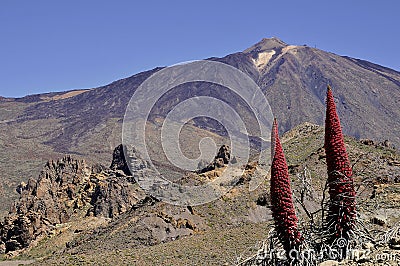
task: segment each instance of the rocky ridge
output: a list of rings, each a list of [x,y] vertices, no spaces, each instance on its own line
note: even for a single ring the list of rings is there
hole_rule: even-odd
[[[0,248],[6,253],[29,247],[32,241],[40,237],[47,235],[59,225],[67,223],[74,219],[78,219],[87,216],[114,218],[130,209],[135,204],[144,199],[145,195],[135,183],[133,178],[124,173],[123,165],[118,166],[114,164],[112,170],[100,165],[90,167],[82,160],[77,160],[67,156],[59,160],[47,162],[37,180],[29,179],[27,183],[23,182],[16,189],[20,196],[19,200],[14,203],[8,215],[0,226]],[[124,160],[116,147],[113,161]]]
[[[95,242],[105,234],[106,236],[114,226],[119,230],[121,222],[128,217],[136,217],[128,221],[132,237],[127,245],[152,245],[190,235],[203,230],[207,227],[202,219],[189,207],[172,206],[159,202],[151,196],[145,193],[136,182],[127,164],[124,153],[124,147],[121,143],[114,149],[112,162],[109,168],[99,164],[90,166],[83,160],[78,160],[68,156],[56,161],[48,161],[39,176],[37,180],[31,178],[26,182],[21,182],[16,189],[21,196],[14,204],[8,214],[0,225],[0,251],[13,256],[36,245],[38,240],[55,234],[61,226],[68,228],[67,223],[84,221],[88,217],[106,218],[105,228],[99,227],[94,228],[95,236],[86,233],[66,243],[68,249],[80,248],[82,243],[88,241]],[[140,171],[148,167],[148,163],[135,156],[135,149],[131,147],[129,160],[134,174],[138,176],[149,173]],[[220,161],[222,167],[229,162],[229,147],[224,145],[220,149],[214,161]],[[121,239],[124,231],[115,234]],[[79,233],[85,229],[77,229]]]

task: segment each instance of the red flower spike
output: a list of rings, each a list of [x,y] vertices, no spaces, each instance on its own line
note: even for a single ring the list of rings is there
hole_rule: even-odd
[[[354,187],[352,175],[352,170],[346,150],[339,118],[337,114],[336,107],[330,86],[329,85],[327,90],[325,132],[325,146],[328,177],[328,182],[330,201],[327,220],[327,224],[331,224],[330,233],[347,238],[349,237],[349,232],[354,228],[356,217],[356,202],[355,198],[356,194]]]
[[[295,248],[297,250],[303,239],[297,228],[298,219],[296,216],[292,197],[292,193],[290,185],[290,180],[286,161],[279,137],[277,121],[275,119],[273,124],[271,140],[273,157],[271,169],[270,191],[271,201],[271,209],[279,239],[282,243],[288,256],[291,249]]]

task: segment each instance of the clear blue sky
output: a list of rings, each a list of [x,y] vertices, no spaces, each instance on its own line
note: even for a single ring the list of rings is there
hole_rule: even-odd
[[[277,37],[290,44],[305,44],[338,54],[360,58],[392,68],[400,71],[400,53],[399,49],[400,37],[400,0],[364,1],[359,0],[313,1],[273,1],[263,0],[237,1],[213,0],[191,1],[150,1],[130,1],[70,0],[66,1],[44,0],[0,0],[0,96],[16,97],[35,93],[97,87],[157,66],[165,66],[184,61],[207,58],[213,56],[222,56],[245,49],[265,37]]]

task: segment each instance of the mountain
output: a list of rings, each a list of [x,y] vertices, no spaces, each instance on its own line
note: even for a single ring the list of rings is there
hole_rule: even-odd
[[[344,132],[357,138],[369,138],[377,142],[388,140],[396,146],[400,147],[400,108],[400,72],[365,61],[338,55],[307,46],[289,45],[276,38],[262,40],[244,51],[228,55],[222,58],[211,58],[207,59],[229,64],[248,74],[260,87],[267,97],[273,112],[280,122],[280,129],[283,133],[304,122],[310,122],[321,125],[324,123],[324,106],[325,90],[328,83],[333,87]],[[155,68],[98,88],[32,95],[21,98],[0,98],[0,176],[5,196],[0,198],[1,214],[4,215],[11,201],[18,197],[15,188],[21,181],[38,176],[42,165],[48,160],[62,158],[66,153],[91,162],[107,164],[113,150],[121,141],[122,122],[126,107],[132,94],[145,79],[163,68]],[[214,84],[190,83],[179,86],[165,95],[154,109],[155,117],[152,121],[155,125],[179,102],[194,95],[207,95],[219,98],[230,93],[222,87]],[[183,134],[188,137],[185,154],[192,156],[198,155],[198,140],[206,136],[214,138],[219,145],[225,141],[224,132],[219,129],[220,125],[207,119],[198,119],[185,127]],[[167,159],[155,151],[156,161],[162,166]],[[244,107],[243,116],[253,125],[250,111]],[[242,106],[240,101],[233,97],[230,102],[234,106]]]

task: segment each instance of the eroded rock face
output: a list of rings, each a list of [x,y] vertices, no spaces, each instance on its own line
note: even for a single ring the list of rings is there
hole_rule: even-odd
[[[51,229],[51,227],[61,223],[67,222],[75,209],[77,201],[86,196],[83,185],[89,179],[90,171],[84,161],[72,159],[68,156],[60,160],[47,162],[37,180],[29,179],[28,183],[22,183],[17,187],[17,191],[21,194],[19,201],[15,202],[10,211],[9,215],[5,218],[4,223],[1,227],[0,236],[1,241],[5,243],[5,252],[17,250],[23,248],[28,247],[33,239]]]
[[[14,203],[8,215],[0,225],[0,251],[5,252],[14,251],[28,247],[33,240],[52,231],[56,225],[68,222],[72,219],[77,219],[86,215],[102,216],[108,218],[114,218],[128,210],[140,200],[144,198],[145,194],[134,181],[125,174],[126,166],[121,145],[115,149],[112,166],[114,170],[107,169],[100,165],[90,167],[82,160],[76,160],[68,156],[56,161],[48,161],[37,180],[29,179],[27,183],[23,182],[15,189],[20,195],[20,199]]]
[[[129,182],[127,178],[118,176],[111,176],[107,179],[98,181],[91,198],[91,204],[92,206],[89,210],[88,214],[90,215],[107,217],[114,218],[130,209],[132,206],[145,197],[145,193],[140,189],[138,185],[134,185]]]

